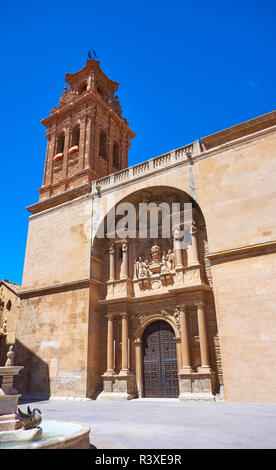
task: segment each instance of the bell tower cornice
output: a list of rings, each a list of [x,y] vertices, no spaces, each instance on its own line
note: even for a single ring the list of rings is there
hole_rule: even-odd
[[[108,114],[110,118],[117,121],[117,123],[127,130],[127,134],[129,135],[129,139],[135,137],[135,133],[129,128],[129,122],[123,117],[118,115],[111,106],[106,103],[96,94],[94,90],[91,90],[84,95],[75,97],[74,99],[67,104],[61,107],[56,107],[50,115],[40,121],[47,129],[47,134],[52,132],[51,127],[56,124],[62,123],[66,120],[72,119],[72,116],[78,111],[80,116],[94,115],[96,107],[102,108],[103,111]]]

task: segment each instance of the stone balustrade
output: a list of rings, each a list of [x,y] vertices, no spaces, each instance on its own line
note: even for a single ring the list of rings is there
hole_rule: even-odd
[[[188,161],[188,158],[193,158],[201,152],[199,140],[193,143],[154,158],[117,172],[100,179],[96,180],[92,183],[92,192],[95,193],[100,190],[111,188],[126,181],[130,181],[145,175],[161,169],[165,167],[173,166],[176,162],[183,161]]]

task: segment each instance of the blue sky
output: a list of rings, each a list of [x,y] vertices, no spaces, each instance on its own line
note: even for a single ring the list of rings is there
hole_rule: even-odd
[[[65,1],[23,1],[3,2],[1,9],[1,105],[1,230],[0,277],[21,284],[29,215],[25,207],[37,202],[43,174],[46,145],[44,129],[40,122],[58,102],[64,86],[65,72],[77,72],[85,65],[88,49],[95,49],[100,60],[102,69],[112,80],[120,82],[118,93],[125,116],[137,136],[132,142],[128,160],[131,165],[184,145],[196,139],[271,111],[275,108],[276,36],[275,32],[276,4],[272,0],[256,1],[154,1]]]

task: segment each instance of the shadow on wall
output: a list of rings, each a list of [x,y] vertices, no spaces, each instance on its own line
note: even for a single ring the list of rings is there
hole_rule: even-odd
[[[15,365],[24,365],[24,368],[14,380],[14,385],[20,394],[22,394],[21,399],[23,401],[27,399],[33,398],[37,401],[42,400],[47,400],[50,396],[50,386],[49,369],[48,365],[16,339],[15,346]]]
[[[4,366],[6,362],[7,358],[7,355],[9,346],[6,342],[6,336],[1,334],[0,335],[0,366]]]

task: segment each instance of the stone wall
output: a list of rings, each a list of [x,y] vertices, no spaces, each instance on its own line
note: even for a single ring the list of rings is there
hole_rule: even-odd
[[[27,290],[46,287],[75,282],[85,279],[89,279],[90,273],[90,252],[91,222],[92,216],[91,199],[84,197],[79,200],[73,201],[31,217],[30,220],[26,252],[22,286],[23,290]]]
[[[213,266],[213,277],[215,288],[216,307],[222,358],[222,364],[225,386],[225,399],[231,401],[269,401],[276,401],[276,381],[274,372],[276,359],[275,318],[276,288],[276,253],[223,263]]]
[[[23,377],[19,384],[20,391],[26,395],[67,396],[85,397],[87,392],[87,370],[88,336],[89,294],[89,288],[84,288],[51,293],[21,300],[21,309],[17,329],[16,358],[24,367]]]

